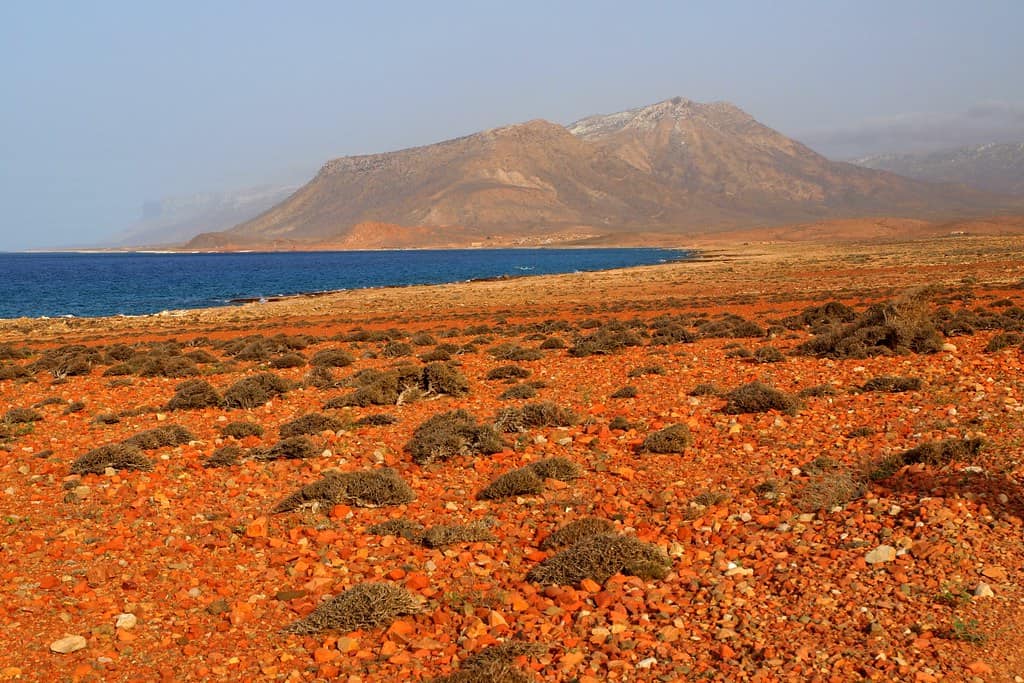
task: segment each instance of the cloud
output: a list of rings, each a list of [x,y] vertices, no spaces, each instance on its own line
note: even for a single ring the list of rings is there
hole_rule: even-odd
[[[997,142],[1024,142],[1024,105],[1001,102],[987,102],[975,105],[960,113],[911,113],[882,118],[869,119],[846,127],[812,130],[796,137],[809,146],[831,158],[848,159],[883,153],[902,152],[923,152],[956,147]]]

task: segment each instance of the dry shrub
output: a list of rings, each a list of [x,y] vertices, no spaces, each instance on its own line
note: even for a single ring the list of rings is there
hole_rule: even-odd
[[[461,409],[432,416],[418,426],[405,447],[417,464],[425,464],[439,460],[443,461],[459,455],[464,455],[474,452],[485,454],[499,453],[503,446],[501,438],[492,426],[479,424],[469,413]]]
[[[378,507],[386,505],[398,505],[410,502],[415,499],[415,494],[405,481],[391,468],[381,468],[347,473],[329,472],[320,479],[305,486],[283,499],[271,511],[275,513],[285,512],[313,503],[328,506],[343,502],[362,507]]]
[[[120,470],[138,470],[147,471],[153,469],[153,463],[147,458],[133,445],[124,443],[102,446],[94,449],[77,458],[70,467],[70,473],[79,475],[90,474],[103,474],[108,467]]]
[[[89,374],[94,366],[103,363],[103,357],[98,350],[84,345],[67,345],[44,351],[42,356],[28,366],[28,370],[33,372],[48,371],[56,378],[85,375]]]
[[[487,374],[485,379],[492,380],[519,379],[529,377],[530,371],[517,365],[504,365],[493,368]]]
[[[192,376],[199,374],[199,369],[193,361],[183,356],[170,356],[154,354],[150,354],[134,367],[134,374],[143,377],[159,377],[176,378]]]
[[[220,432],[222,436],[240,439],[252,436],[261,437],[264,433],[263,427],[255,423],[244,421],[235,421],[227,424],[222,428]]]
[[[537,389],[532,385],[528,383],[520,383],[512,386],[507,389],[498,396],[498,400],[524,400],[534,398],[537,393]]]
[[[31,353],[27,348],[19,347],[15,347],[12,343],[6,342],[8,343],[0,343],[0,360],[17,360],[27,358]]]
[[[862,391],[871,392],[901,393],[908,391],[916,391],[920,389],[922,385],[921,379],[914,377],[892,376],[880,376],[868,380],[862,387]]]
[[[396,416],[386,413],[380,413],[365,416],[361,418],[354,423],[357,426],[385,426],[395,424],[399,421]]]
[[[538,349],[524,348],[518,345],[505,342],[488,349],[488,353],[497,360],[510,361],[516,362],[521,361],[529,361],[542,359],[543,355]]]
[[[609,421],[608,428],[611,430],[621,430],[626,431],[632,428],[633,426],[625,416],[620,415],[614,417]]]
[[[370,628],[388,625],[398,616],[414,614],[420,611],[420,602],[402,586],[385,583],[362,583],[322,603],[308,615],[284,628],[282,632],[303,635],[314,635],[328,630],[346,632],[361,628]]]
[[[424,546],[431,548],[437,548],[449,545],[463,543],[486,542],[496,540],[487,525],[479,523],[465,525],[439,525],[431,527],[424,532],[421,541]]]
[[[445,362],[450,360],[453,352],[440,348],[434,348],[424,353],[419,356],[420,360],[425,363],[436,362]]]
[[[833,301],[819,306],[813,306],[803,310],[800,314],[784,319],[783,324],[789,329],[799,329],[805,327],[817,329],[837,324],[852,322],[856,317],[856,311],[841,302]]]
[[[352,406],[363,407],[371,405],[398,405],[412,402],[422,397],[427,388],[425,381],[425,370],[411,365],[401,365],[390,370],[366,369],[357,373],[348,382],[356,388],[352,393],[333,399],[325,404],[326,408],[348,407]],[[433,385],[432,390],[439,394],[444,388],[449,390],[466,392],[465,378],[453,369],[451,373],[439,368],[434,370],[431,378]],[[439,363],[443,369],[448,367]]]
[[[340,349],[323,349],[312,356],[309,362],[313,367],[322,367],[326,368],[333,367],[344,367],[350,365],[355,362],[355,358],[349,353]]]
[[[217,449],[209,456],[202,461],[203,468],[216,468],[232,466],[238,463],[242,459],[243,452],[240,447],[233,445],[229,445]]]
[[[660,365],[647,365],[645,366],[641,366],[631,369],[628,374],[628,377],[633,378],[648,375],[665,375],[666,373],[665,369]]]
[[[268,363],[269,366],[276,369],[283,369],[301,367],[305,366],[307,362],[303,356],[297,353],[289,352],[272,358]]]
[[[929,441],[905,452],[901,456],[904,463],[909,464],[923,463],[927,465],[944,465],[953,461],[969,462],[980,453],[984,445],[983,439],[979,438],[960,439],[952,438],[939,441]]]
[[[876,304],[870,307],[849,324],[832,326],[801,345],[799,351],[808,355],[837,358],[863,358],[880,354],[931,353],[941,350],[943,340],[924,301],[920,299],[905,299],[894,303]]]
[[[93,423],[98,424],[105,424],[107,425],[119,423],[121,418],[115,413],[108,411],[104,411],[96,414],[93,418]]]
[[[838,394],[836,387],[830,384],[821,384],[802,389],[797,395],[802,398],[815,397],[833,396]]]
[[[496,500],[515,496],[540,494],[544,489],[544,481],[531,467],[524,467],[506,472],[493,481],[484,489],[477,494],[477,498],[481,500]]]
[[[85,409],[85,403],[81,401],[71,401],[65,409],[63,414],[67,415],[75,413],[80,412]]]
[[[800,406],[799,402],[795,397],[757,381],[754,381],[730,391],[725,395],[726,403],[723,412],[731,414],[766,412],[770,410],[776,410],[793,415],[797,413]]]
[[[334,376],[329,367],[323,366],[315,366],[304,376],[303,381],[305,386],[321,389],[330,389],[337,388],[342,383]]]
[[[511,641],[505,643],[489,646],[466,659],[461,665],[459,670],[449,675],[434,679],[432,683],[530,683],[536,679],[531,673],[522,670],[515,666],[514,661],[519,656],[539,654],[548,650],[545,646],[518,641]]]
[[[304,459],[314,457],[320,454],[320,450],[305,436],[284,438],[268,449],[262,449],[253,453],[255,458],[259,460]]]
[[[724,357],[728,358],[753,359],[753,352],[744,346],[737,344],[733,345],[729,345],[725,347],[727,350]]]
[[[522,431],[529,428],[557,426],[562,427],[574,425],[578,420],[576,413],[570,409],[563,408],[549,401],[528,403],[518,407],[511,407],[500,409],[494,420],[495,427],[500,431],[505,432]]]
[[[222,398],[211,384],[203,380],[187,380],[176,387],[175,393],[166,405],[166,410],[193,409],[220,405]]]
[[[242,408],[249,409],[261,406],[276,396],[285,394],[291,387],[290,383],[273,373],[266,372],[243,378],[228,388],[223,397],[223,405],[228,408]]]
[[[858,473],[841,468],[822,471],[813,477],[797,494],[795,498],[795,503],[798,508],[805,511],[829,510],[835,507],[844,505],[861,497],[867,489],[864,479]]]
[[[648,435],[640,446],[640,450],[644,452],[664,454],[669,453],[680,453],[693,443],[688,425],[682,423],[669,426]]]
[[[611,394],[610,397],[615,399],[634,398],[639,394],[637,387],[633,385],[627,385],[620,388]]]
[[[438,343],[436,338],[427,332],[420,332],[411,336],[409,340],[412,345],[417,346],[432,346]]]
[[[15,407],[8,410],[3,416],[2,421],[7,424],[24,424],[42,420],[43,416],[36,411],[29,408]]]
[[[709,338],[748,338],[761,337],[765,336],[765,330],[756,324],[734,314],[726,313],[715,319],[709,319],[696,323],[697,330],[702,337]]]
[[[598,329],[591,335],[578,338],[568,352],[571,357],[584,357],[594,355],[605,355],[617,352],[626,347],[639,346],[642,342],[641,338],[633,331],[617,325],[607,325]]]
[[[613,534],[615,529],[614,524],[609,520],[593,517],[586,517],[569,523],[548,535],[540,545],[541,549],[559,548],[574,545],[584,539],[593,536]]]
[[[28,370],[17,364],[0,364],[0,381],[7,380],[11,380],[23,378],[32,376]]]
[[[393,341],[385,344],[381,351],[381,355],[385,358],[395,358],[412,355],[413,349],[411,345],[407,343],[398,341]]]
[[[580,466],[564,457],[552,457],[539,460],[527,466],[543,479],[557,479],[563,481],[570,481],[579,477],[581,473]]]
[[[671,568],[671,561],[661,549],[652,544],[645,543],[634,537],[614,534],[603,534],[586,537],[531,569],[526,578],[532,582],[544,584],[573,585],[588,577],[601,585],[617,573],[633,575],[646,579],[665,577]]]
[[[380,523],[371,526],[367,528],[367,533],[383,536],[397,536],[415,542],[420,543],[422,539],[424,531],[423,525],[405,518],[396,518]]]
[[[689,393],[690,396],[702,396],[717,395],[719,391],[718,387],[712,383],[700,383],[692,388]]]
[[[1009,347],[1018,345],[1022,343],[1022,336],[1014,332],[1005,332],[996,335],[990,340],[984,349],[985,353],[994,353]]]
[[[281,438],[287,438],[305,435],[315,435],[325,431],[337,431],[344,428],[344,423],[334,417],[320,413],[309,413],[279,426],[279,434]]]
[[[187,429],[179,425],[170,424],[157,427],[136,434],[124,441],[124,445],[132,446],[141,450],[151,450],[171,446],[186,444],[195,439],[194,435]]]
[[[206,351],[201,349],[198,349],[184,354],[184,357],[196,364],[210,364],[218,362],[218,358]]]
[[[753,354],[752,359],[758,363],[775,363],[786,361],[784,354],[777,348],[773,346],[763,346],[756,349]]]
[[[424,366],[422,373],[422,388],[428,394],[444,394],[459,397],[469,393],[469,384],[465,376],[449,363],[435,362]]]
[[[566,348],[566,344],[561,338],[552,336],[543,340],[539,346],[539,349],[543,350],[562,349]]]

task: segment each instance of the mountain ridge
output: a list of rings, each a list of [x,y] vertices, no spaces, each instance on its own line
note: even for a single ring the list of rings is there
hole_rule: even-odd
[[[895,213],[930,218],[977,215],[1007,208],[1024,208],[1024,204],[965,188],[940,186],[829,159],[764,125],[730,102],[701,103],[679,97],[613,114],[590,116],[565,126],[540,119],[494,128],[436,143],[390,152],[337,158],[326,162],[313,179],[281,203],[230,230],[199,235],[188,244],[188,248],[236,248],[285,240],[291,244],[342,243],[360,223],[434,229],[472,241],[543,240],[552,234],[601,234],[643,231],[666,232],[680,235],[783,223]]]
[[[885,170],[925,181],[955,183],[986,191],[1024,197],[1024,142],[996,143],[951,148],[924,153],[895,153],[867,156],[852,161],[858,165],[879,170]]]

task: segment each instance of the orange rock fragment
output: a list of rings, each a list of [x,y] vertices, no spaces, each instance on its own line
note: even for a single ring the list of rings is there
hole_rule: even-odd
[[[269,529],[269,519],[265,516],[261,516],[256,519],[246,527],[245,536],[251,538],[258,538],[267,536]]]

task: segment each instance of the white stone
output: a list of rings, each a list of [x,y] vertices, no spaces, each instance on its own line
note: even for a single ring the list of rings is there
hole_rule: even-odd
[[[116,616],[115,628],[129,630],[134,628],[138,622],[137,617],[131,613],[122,613]]]
[[[637,663],[637,667],[643,669],[648,669],[657,663],[657,659],[653,657],[649,657],[642,660]]]
[[[956,352],[957,348],[955,344],[949,343],[945,343],[941,346],[942,351],[951,352]]]
[[[991,587],[987,583],[981,582],[975,589],[973,593],[974,596],[979,598],[994,597],[994,593]]]
[[[876,548],[865,555],[865,561],[869,564],[877,564],[891,562],[896,558],[897,552],[894,547],[887,545],[881,545]]]
[[[77,635],[69,635],[50,643],[50,650],[56,653],[66,654],[78,651],[84,649],[87,645],[87,641],[83,636]]]

